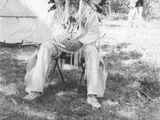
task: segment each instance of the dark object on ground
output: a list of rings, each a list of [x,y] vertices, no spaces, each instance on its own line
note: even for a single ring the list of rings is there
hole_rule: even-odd
[[[0,42],[0,46],[3,47],[8,47],[15,48],[13,47],[17,48],[21,48],[29,46],[39,47],[40,45],[40,43],[29,42],[25,42],[21,41],[23,42],[13,43],[7,43],[4,41],[5,42]]]

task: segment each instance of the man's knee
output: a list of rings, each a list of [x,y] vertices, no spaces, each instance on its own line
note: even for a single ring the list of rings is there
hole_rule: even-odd
[[[46,51],[49,55],[53,56],[57,56],[58,54],[58,50],[56,46],[51,42],[47,41],[47,42],[41,44],[40,50],[38,50],[46,53]]]
[[[52,43],[47,41],[47,42],[42,43],[40,47],[40,49],[42,49],[49,50],[53,48],[53,47]]]
[[[88,61],[89,63],[90,60],[95,61],[97,61],[98,56],[98,52],[96,46],[95,46],[90,45],[86,46],[83,52],[83,55],[85,59],[85,61]]]
[[[87,45],[84,49],[84,53],[89,55],[92,54],[97,54],[97,50],[96,46],[92,45]]]

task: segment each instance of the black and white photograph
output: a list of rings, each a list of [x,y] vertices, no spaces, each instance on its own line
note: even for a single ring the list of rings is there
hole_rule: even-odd
[[[160,120],[160,0],[0,0],[0,120]]]

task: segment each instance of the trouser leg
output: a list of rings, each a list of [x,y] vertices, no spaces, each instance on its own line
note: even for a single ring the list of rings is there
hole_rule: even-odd
[[[136,8],[130,8],[130,10],[128,16],[128,23],[132,26],[130,27],[134,26],[134,22],[136,14]]]
[[[138,24],[140,27],[143,23],[143,16],[142,18],[143,11],[143,7],[137,7],[137,12]]]
[[[142,19],[143,7],[138,7],[137,10],[139,19]]]
[[[106,83],[105,85],[106,81],[106,76],[103,68],[105,67],[103,66],[101,66],[100,63],[100,59],[99,54],[96,47],[92,45],[89,45],[84,48],[84,54],[86,65],[86,69],[87,85],[87,93],[88,95],[91,94],[97,95],[97,97],[103,97],[105,89]]]
[[[133,19],[134,9],[135,8],[130,8],[128,15],[128,20],[129,22]]]
[[[52,62],[56,62],[51,58],[58,55],[58,51],[55,45],[54,45],[50,42],[45,42],[47,43],[43,43],[40,48],[38,52],[30,59],[28,64],[30,67],[29,66],[25,77],[26,85],[26,92],[30,93],[31,92],[43,92],[44,85],[47,78],[49,65],[50,65],[52,59]]]

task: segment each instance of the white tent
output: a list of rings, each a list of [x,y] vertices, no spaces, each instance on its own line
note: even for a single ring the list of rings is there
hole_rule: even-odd
[[[49,14],[47,13],[48,1],[46,0],[0,0],[0,41],[5,41],[8,43],[14,43],[16,42],[27,41],[42,42],[48,39],[50,39],[51,35],[50,29],[47,26],[44,21],[46,19],[47,19],[45,15],[43,14]],[[40,16],[42,19],[37,19],[37,16]],[[41,1],[41,4],[37,4],[40,3]],[[41,13],[39,12],[40,10],[41,12]],[[43,8],[42,6],[43,4]]]

